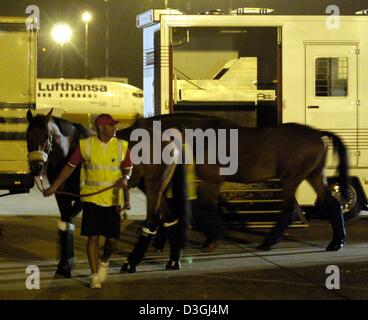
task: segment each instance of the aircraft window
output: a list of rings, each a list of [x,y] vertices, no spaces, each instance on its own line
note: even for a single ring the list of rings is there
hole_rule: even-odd
[[[60,95],[61,99],[63,96],[63,94],[61,92]]]
[[[86,94],[84,92],[83,97],[84,98],[86,98]]]
[[[77,96],[79,98],[82,96],[78,93]]]
[[[69,96],[68,92],[67,94],[66,92],[65,97],[68,98]]]
[[[71,97],[74,98],[75,96],[74,92],[72,95],[71,93]]]
[[[94,94],[94,98],[97,98],[97,94]]]
[[[48,97],[51,97],[51,93],[50,94],[49,92]]]
[[[36,95],[39,97],[41,97],[41,94],[39,93]]]
[[[132,93],[134,97],[138,97],[141,98],[143,97],[143,94],[141,93],[134,92]]]
[[[92,94],[89,94],[88,97],[91,98],[92,98]]]
[[[46,97],[47,96],[46,93],[43,93],[43,97]]]

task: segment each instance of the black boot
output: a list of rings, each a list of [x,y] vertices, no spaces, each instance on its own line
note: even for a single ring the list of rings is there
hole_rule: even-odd
[[[65,222],[59,224],[59,233],[60,255],[60,261],[58,265],[57,269],[55,273],[55,278],[71,278],[71,270],[75,262],[74,249],[74,239],[73,235],[74,229],[74,225],[70,223]]]
[[[129,272],[127,273],[132,273],[136,272],[136,267],[142,260],[152,239],[153,235],[151,234],[142,234],[139,239],[133,250],[129,256],[126,263],[123,264],[120,271],[122,273]]]
[[[337,251],[341,249],[344,245],[346,241],[346,233],[344,219],[342,212],[341,205],[335,198],[331,197],[331,199],[329,202],[329,207],[330,221],[332,226],[333,232],[333,239],[326,248],[326,251]]]
[[[165,269],[168,270],[179,270],[181,269],[181,265],[180,260],[175,261],[170,259],[168,263],[166,265]]]

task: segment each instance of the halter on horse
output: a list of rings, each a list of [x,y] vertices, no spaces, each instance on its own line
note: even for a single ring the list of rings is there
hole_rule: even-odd
[[[79,139],[90,136],[93,133],[82,126],[77,124],[73,124],[61,119],[51,117],[52,110],[46,115],[38,115],[33,117],[30,111],[26,114],[29,124],[27,131],[27,143],[29,164],[31,172],[35,177],[40,176],[45,172],[50,183],[54,181],[79,143]],[[55,276],[71,278],[71,268],[74,262],[74,249],[73,232],[74,228],[73,219],[81,210],[81,205],[80,198],[68,195],[59,194],[55,194],[58,207],[61,215],[61,219],[58,223],[60,248],[60,261]],[[79,194],[80,165],[67,180],[62,187],[63,190],[75,194]]]

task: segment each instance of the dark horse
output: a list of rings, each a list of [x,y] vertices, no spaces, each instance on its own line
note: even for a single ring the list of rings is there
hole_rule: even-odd
[[[343,198],[347,196],[348,174],[348,161],[346,149],[340,138],[330,132],[316,130],[310,127],[298,124],[284,124],[277,127],[259,128],[250,128],[240,127],[233,123],[224,119],[193,114],[176,114],[164,115],[143,119],[138,119],[132,127],[118,131],[117,136],[124,139],[128,139],[135,128],[146,128],[152,131],[154,121],[160,121],[162,131],[171,128],[192,129],[213,130],[226,129],[238,129],[238,148],[237,158],[239,162],[238,170],[232,175],[220,175],[221,164],[218,162],[210,164],[205,161],[200,164],[196,163],[196,171],[198,178],[206,183],[206,189],[207,193],[202,201],[206,201],[209,207],[215,209],[218,197],[220,184],[224,181],[244,183],[256,182],[274,178],[280,178],[283,188],[283,208],[284,214],[266,238],[259,249],[268,250],[282,238],[283,232],[294,219],[294,215],[298,207],[295,197],[295,193],[297,188],[303,180],[307,180],[316,192],[318,199],[318,207],[327,212],[332,226],[333,233],[332,240],[327,247],[326,251],[335,251],[341,249],[345,242],[346,235],[340,203],[332,196],[323,173],[325,167],[327,147],[324,137],[331,141],[335,151],[339,155],[338,180]],[[138,242],[132,253],[122,268],[122,272],[135,272],[135,267],[143,256],[143,252],[147,245],[146,241],[143,246]],[[157,223],[157,215],[147,217],[147,222],[152,228]],[[140,185],[145,177],[143,171],[130,186]],[[217,146],[205,145],[205,159],[208,159],[208,151]],[[227,133],[225,145],[229,146],[231,136]],[[197,157],[197,149],[193,147],[194,161]]]
[[[72,123],[62,119],[51,116],[52,110],[46,115],[38,115],[33,117],[31,112],[26,113],[29,124],[27,131],[27,139],[28,157],[31,171],[34,176],[40,176],[45,170],[49,182],[53,183],[77,146],[80,140],[95,133],[81,125]],[[132,183],[139,185],[147,194],[147,216],[151,217],[157,214],[163,192],[171,180],[177,181],[173,189],[174,195],[178,200],[175,212],[182,216],[186,214],[182,211],[187,209],[185,193],[185,188],[183,184],[183,166],[174,164],[170,165],[162,164],[142,164],[133,166]],[[59,224],[59,230],[61,254],[60,262],[56,271],[56,276],[70,278],[74,257],[73,232],[74,228],[73,219],[82,209],[80,198],[74,196],[55,193],[55,195],[61,216],[61,220]],[[65,191],[78,195],[80,191],[80,165],[57,191]],[[173,260],[181,254],[181,249],[184,242],[183,237],[185,236],[182,232],[179,238],[177,226],[175,235],[171,242],[171,256]],[[155,226],[151,223],[152,219],[148,219],[138,243],[139,248],[145,247],[146,239],[155,233]],[[141,258],[141,249],[133,253],[139,261]],[[138,179],[142,174],[145,178],[144,183]]]
[[[52,110],[46,115],[38,115],[33,117],[31,112],[26,113],[29,124],[27,131],[27,140],[28,156],[31,173],[36,177],[39,176],[45,172],[50,183],[53,183],[73,152],[77,146],[80,139],[90,136],[93,132],[78,124],[73,124],[64,120],[59,118],[51,117]],[[74,229],[73,218],[82,210],[80,198],[67,195],[55,194],[57,205],[60,211],[61,219],[58,223],[60,247],[60,261],[57,268],[55,276],[71,278],[71,268],[74,262],[74,250],[73,231]],[[79,194],[80,190],[80,173],[81,167],[78,166],[60,189],[75,194]]]

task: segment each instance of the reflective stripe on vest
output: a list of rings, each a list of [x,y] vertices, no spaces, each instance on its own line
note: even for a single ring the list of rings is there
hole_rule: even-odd
[[[114,138],[113,138],[107,143],[101,142],[95,135],[86,139],[80,141],[81,150],[83,161],[83,173],[81,179],[83,176],[84,181],[81,185],[81,194],[92,193],[100,190],[115,183],[122,176],[120,166],[120,164],[125,157],[128,145],[128,142]],[[101,206],[122,205],[122,188],[114,188],[93,196],[82,198],[82,201],[91,202]]]

